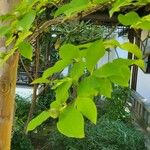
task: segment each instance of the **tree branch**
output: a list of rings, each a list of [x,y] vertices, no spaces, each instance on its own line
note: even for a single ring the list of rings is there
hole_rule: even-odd
[[[102,4],[104,5],[100,5],[92,7],[87,10],[80,13],[80,14],[78,13],[70,17],[71,18],[66,17],[64,18],[63,16],[55,18],[51,20],[49,20],[44,23],[39,27],[37,27],[37,28],[29,38],[29,42],[34,43],[37,37],[47,29],[49,29],[47,28],[53,25],[56,25],[64,23],[66,21],[76,20],[80,20],[82,18],[103,8],[106,7],[106,4]]]

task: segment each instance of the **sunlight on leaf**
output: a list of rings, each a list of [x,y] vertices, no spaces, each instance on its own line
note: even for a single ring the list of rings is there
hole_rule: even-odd
[[[84,120],[82,115],[72,104],[71,106],[67,106],[62,112],[59,117],[59,119],[57,123],[57,127],[60,132],[65,135],[69,137],[83,138],[84,136]]]

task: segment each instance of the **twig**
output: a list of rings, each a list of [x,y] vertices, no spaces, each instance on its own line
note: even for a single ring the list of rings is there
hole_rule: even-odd
[[[28,123],[29,123],[33,116],[34,110],[36,105],[37,95],[38,84],[34,84],[33,89],[33,94],[30,108],[26,124],[25,125],[25,133],[27,134],[26,130],[27,128]],[[35,53],[36,58],[35,61],[35,74],[34,79],[38,78],[39,66],[40,53],[39,40],[39,38],[37,41],[37,45]]]
[[[119,55],[117,49],[115,47],[115,52],[118,59],[119,57]]]
[[[20,60],[23,67],[28,76],[31,80],[32,82],[33,80],[33,79],[30,73],[27,69],[20,55]]]
[[[108,37],[110,37],[115,30],[117,25],[113,28],[112,28],[110,32],[106,35],[104,39],[108,39]]]
[[[105,7],[107,5],[105,4],[101,5],[95,6],[94,7],[87,9],[89,10],[84,11],[79,14],[76,14],[72,16],[69,18],[70,17],[66,18],[68,17],[65,18],[61,16],[62,17],[58,17],[51,20],[49,20],[44,23],[39,27],[37,27],[37,28],[29,38],[29,42],[34,43],[37,37],[50,26],[55,25],[61,24],[65,22],[65,21],[69,21],[78,19],[78,20],[92,13],[96,12],[96,11],[101,9]]]
[[[143,55],[145,53],[148,42],[149,36],[150,36],[150,32],[148,32],[148,34],[146,38],[146,39],[143,40]],[[145,46],[144,44],[145,41]]]

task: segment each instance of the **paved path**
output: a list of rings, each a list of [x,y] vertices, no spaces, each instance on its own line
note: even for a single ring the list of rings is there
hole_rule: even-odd
[[[32,87],[28,86],[21,85],[17,85],[16,90],[16,94],[17,94],[22,97],[28,100],[31,100],[33,89]]]

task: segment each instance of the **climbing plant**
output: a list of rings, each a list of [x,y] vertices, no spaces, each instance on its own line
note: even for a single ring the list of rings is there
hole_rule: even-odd
[[[112,88],[112,84],[117,84],[123,86],[127,86],[130,78],[130,71],[129,66],[134,64],[142,68],[144,68],[142,57],[142,52],[138,46],[129,42],[121,44],[114,39],[105,40],[101,39],[96,41],[84,44],[75,45],[68,43],[63,44],[59,49],[59,59],[52,67],[45,70],[41,77],[32,82],[32,84],[38,84],[43,83],[50,84],[55,91],[55,99],[50,105],[49,109],[42,112],[29,123],[27,130],[30,131],[34,129],[50,117],[58,120],[57,125],[58,130],[63,134],[70,137],[83,138],[84,136],[84,117],[88,119],[95,124],[97,120],[97,110],[93,98],[99,94],[107,97],[111,97]],[[7,48],[12,47],[8,52],[4,53],[1,52],[1,64],[5,62],[14,52],[19,51],[22,56],[31,60],[33,51],[33,46],[35,41],[38,36],[47,30],[50,26],[64,23],[65,21],[79,19],[89,14],[107,6],[111,6],[109,13],[110,13],[110,17],[116,12],[120,11],[121,8],[129,6],[138,7],[146,5],[150,2],[149,0],[81,0],[72,0],[64,3],[60,0],[23,0],[20,5],[16,7],[15,11],[0,17],[1,21],[5,23],[0,28],[0,36],[4,36],[7,38],[6,43]],[[150,15],[140,17],[137,13],[132,11],[126,14],[119,14],[118,19],[123,25],[127,25],[135,29],[143,29],[150,30]],[[100,67],[96,67],[98,62],[110,49],[115,47],[118,47],[135,55],[137,59],[133,60],[119,58],[107,63]],[[53,18],[36,26],[36,21],[38,17],[47,7],[51,8],[56,6],[55,10],[51,12]],[[71,66],[69,74],[61,79],[54,80],[50,77],[56,73],[63,71],[67,66]]]

